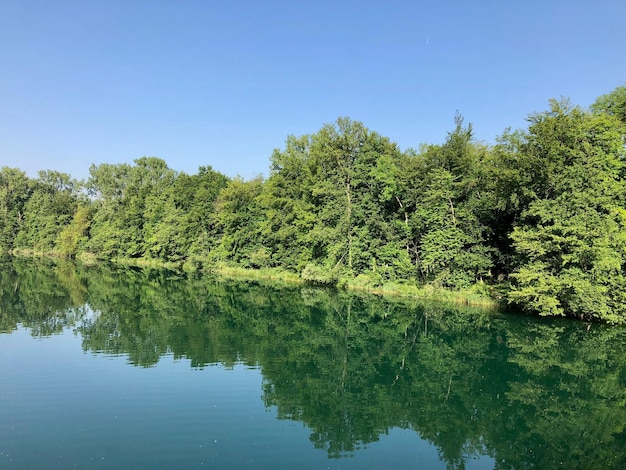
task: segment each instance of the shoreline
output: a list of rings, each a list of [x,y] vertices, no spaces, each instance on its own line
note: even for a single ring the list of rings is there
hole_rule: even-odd
[[[280,283],[286,286],[294,286],[325,287],[305,280],[299,274],[279,268],[265,268],[255,269],[223,264],[211,264],[195,263],[191,259],[184,262],[166,262],[159,260],[143,258],[124,258],[102,259],[90,253],[80,253],[76,258],[71,260],[87,266],[95,266],[99,264],[111,264],[119,266],[128,266],[151,269],[165,269],[189,274],[212,275],[226,279]],[[503,311],[502,304],[496,299],[485,292],[490,287],[485,284],[476,284],[471,288],[459,291],[428,285],[419,287],[415,285],[391,282],[387,282],[382,285],[373,285],[356,278],[344,279],[339,280],[336,285],[326,287],[335,289],[374,295],[380,297],[410,299],[433,302],[438,302],[482,308],[495,311]],[[70,259],[55,252],[37,252],[33,250],[14,250],[7,255],[19,258],[40,258],[52,260],[66,260]]]

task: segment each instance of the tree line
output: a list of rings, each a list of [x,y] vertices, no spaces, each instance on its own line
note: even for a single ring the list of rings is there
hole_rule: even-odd
[[[18,169],[5,167],[0,170],[0,250],[7,252],[32,252],[71,257],[90,256],[99,259],[146,259],[204,269],[223,265],[291,271],[313,284],[340,285],[348,278],[371,288],[389,283],[459,289],[488,285],[510,304],[543,315],[566,315],[615,323],[626,322],[626,86],[599,97],[588,111],[565,100],[551,100],[549,110],[529,115],[527,129],[504,132],[493,146],[478,141],[459,114],[444,142],[403,151],[391,140],[345,117],[311,135],[289,136],[283,148],[273,151],[269,176],[250,179],[230,178],[206,166],[191,175],[173,170],[160,158],[142,157],[133,163],[92,165],[86,181],[75,181],[70,175],[51,170],[40,171],[35,179]]]

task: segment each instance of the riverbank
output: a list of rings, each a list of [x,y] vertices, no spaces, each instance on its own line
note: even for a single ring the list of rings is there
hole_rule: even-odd
[[[368,283],[357,277],[350,279],[340,279],[335,288],[386,297],[398,297],[450,303],[473,306],[495,310],[501,308],[501,304],[492,296],[490,287],[484,283],[479,283],[468,289],[455,291],[430,285],[420,286],[388,282],[378,286]],[[218,265],[210,267],[210,272],[221,277],[244,280],[263,281],[275,283],[277,282],[292,286],[297,285],[303,286],[312,284],[295,273],[276,268],[249,269],[241,267],[222,265]]]
[[[482,282],[463,290],[452,290],[432,285],[419,286],[406,283],[385,282],[381,285],[377,285],[363,275],[355,278],[341,278],[333,288],[385,297],[412,299],[472,306],[493,310],[498,310],[503,306],[497,299],[492,287]],[[90,267],[102,263],[110,263],[121,266],[132,266],[140,268],[157,269],[167,269],[172,271],[213,275],[227,279],[253,281],[264,283],[279,284],[286,286],[314,286],[316,285],[302,278],[299,274],[279,268],[267,268],[253,269],[219,263],[215,264],[196,262],[177,263],[145,258],[116,258],[109,260],[103,260],[90,253],[82,252],[77,258],[77,262]],[[58,252],[42,252],[21,249],[13,251],[10,255],[15,257],[38,258],[45,258],[54,260],[65,259]]]

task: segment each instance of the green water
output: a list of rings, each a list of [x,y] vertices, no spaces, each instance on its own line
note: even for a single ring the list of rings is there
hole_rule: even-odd
[[[187,278],[163,271],[88,269],[62,264],[5,261],[0,267],[0,469],[126,468],[352,468],[583,469],[626,468],[626,329],[561,320],[546,320],[413,302],[391,301],[309,288],[285,289],[205,278]]]

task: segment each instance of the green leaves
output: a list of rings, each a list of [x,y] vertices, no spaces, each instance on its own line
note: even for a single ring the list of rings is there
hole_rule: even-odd
[[[407,252],[411,254],[423,281],[453,288],[464,288],[479,280],[489,278],[492,265],[492,249],[487,243],[486,236],[489,230],[486,216],[494,207],[486,207],[484,201],[491,191],[487,177],[489,154],[483,146],[472,142],[471,125],[464,129],[462,117],[456,116],[456,127],[442,146],[430,145],[423,148],[422,152],[403,161],[403,173],[406,180],[403,185],[401,198],[403,202],[406,224],[409,229],[409,238],[406,242]]]
[[[47,253],[55,251],[58,237],[65,226],[71,221],[78,202],[78,195],[76,191],[77,184],[69,175],[53,171],[39,171],[39,177],[32,182],[32,192],[23,207],[24,214],[20,229],[15,238],[15,248]]]
[[[33,182],[27,177],[25,173],[17,169],[2,167],[0,170],[0,252],[10,251],[13,247],[15,240],[24,221],[24,206],[32,194]]]
[[[615,288],[624,289],[623,271],[626,260],[622,211],[626,186],[620,177],[625,156],[617,120],[607,115],[590,115],[577,108],[571,108],[554,101],[549,112],[533,116],[529,132],[518,149],[520,160],[529,163],[523,170],[532,173],[530,188],[534,198],[522,215],[521,223],[513,230],[512,238],[519,257],[519,266],[512,275],[513,284],[509,297],[510,301],[543,315],[569,315],[612,322],[624,321],[624,307],[615,303]],[[541,168],[541,174],[537,175],[537,168]]]
[[[616,116],[622,123],[626,124],[626,86],[620,86],[611,92],[601,96],[592,104],[591,109],[597,113],[607,113]]]
[[[250,266],[250,254],[261,247],[259,236],[259,225],[262,215],[257,199],[261,193],[263,185],[263,179],[259,177],[249,181],[238,178],[232,179],[220,193],[215,206],[215,218],[217,226],[217,233],[220,238],[219,245],[211,256],[214,260],[219,261],[223,260],[234,261],[248,267]]]
[[[145,258],[194,266],[226,262],[249,268],[277,268],[291,271],[314,283],[332,283],[361,277],[373,288],[391,282],[466,288],[478,282],[496,283],[511,303],[541,315],[567,315],[613,322],[626,322],[626,221],[626,122],[624,118],[626,87],[619,87],[592,104],[592,114],[564,100],[552,100],[547,111],[530,115],[528,130],[505,131],[494,147],[474,140],[472,127],[458,114],[444,142],[402,152],[395,143],[344,116],[311,135],[287,137],[284,148],[272,152],[270,178],[230,179],[206,166],[193,175],[175,172],[161,159],[145,156],[132,164],[93,164],[85,187],[91,199],[82,193],[84,185],[59,172],[44,171],[34,181],[18,170],[3,168],[0,172],[0,251],[31,250],[75,256],[88,251],[101,258]]]
[[[343,270],[345,275],[353,276],[366,271],[383,269],[386,278],[399,276],[389,263],[389,249],[399,256],[406,256],[396,226],[398,208],[397,163],[401,155],[395,144],[368,129],[361,123],[340,117],[334,124],[325,125],[314,135],[288,138],[284,151],[276,150],[272,157],[272,173],[265,185],[261,200],[267,217],[263,224],[263,233],[276,260],[281,266],[302,271],[302,275],[314,283],[322,279],[336,279],[337,272]]]

